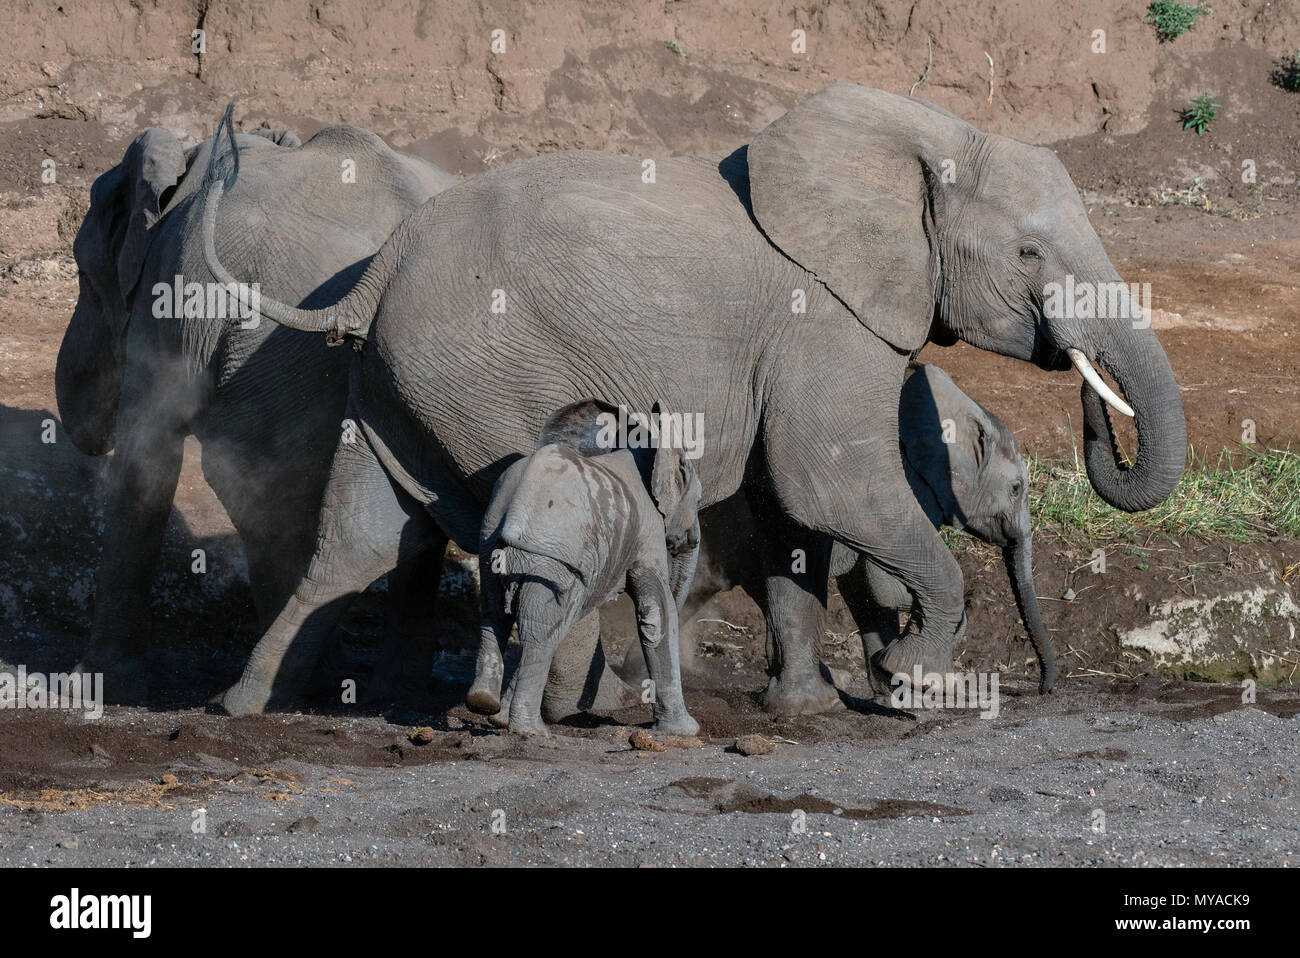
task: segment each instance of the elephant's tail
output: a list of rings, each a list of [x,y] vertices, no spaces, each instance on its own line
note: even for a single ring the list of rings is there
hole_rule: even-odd
[[[301,331],[326,333],[328,342],[336,346],[347,336],[365,339],[381,293],[401,257],[392,236],[374,257],[354,287],[335,304],[317,309],[301,309],[271,298],[235,278],[218,260],[214,239],[218,208],[223,192],[237,181],[239,167],[239,152],[233,128],[234,101],[230,101],[216,131],[201,188],[203,245],[206,265],[217,281],[227,287],[247,312],[260,314],[281,325]],[[228,152],[222,149],[223,130],[229,143]],[[222,172],[228,164],[229,172]]]

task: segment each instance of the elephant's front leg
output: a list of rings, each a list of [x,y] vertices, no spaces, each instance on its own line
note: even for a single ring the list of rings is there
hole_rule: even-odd
[[[552,663],[541,710],[546,721],[553,723],[587,710],[610,710],[624,707],[635,702],[635,693],[609,667],[600,638],[600,611],[593,611],[577,622],[562,640]]]
[[[819,652],[820,641],[824,631],[831,538],[801,527],[784,516],[767,495],[757,495],[750,497],[763,547],[765,577],[767,646],[769,683],[762,697],[763,708],[776,715],[794,715],[821,712],[843,705],[838,692],[822,673]]]
[[[782,516],[829,536],[869,558],[914,598],[917,610],[901,639],[876,652],[871,663],[886,682],[901,674],[908,683],[918,666],[923,672],[951,672],[956,641],[964,628],[964,589],[960,567],[914,495],[905,474],[899,445],[898,402],[906,357],[888,350],[865,332],[851,328],[833,375],[816,368],[775,380],[763,436],[768,486]],[[805,686],[810,682],[815,660],[810,643],[790,651],[792,643],[783,642],[782,674],[793,667]],[[808,595],[796,595],[809,617],[820,613]],[[808,574],[819,573],[824,591],[825,567],[814,571],[810,550]],[[780,557],[780,535],[768,550]],[[764,531],[771,542],[774,528],[769,522]],[[774,608],[772,616],[781,627],[780,611]],[[807,584],[806,591],[815,594],[816,581]],[[791,593],[795,581],[783,585]]]
[[[151,588],[183,459],[184,430],[182,425],[166,422],[159,415],[140,417],[121,439],[109,468],[110,479],[102,553],[96,575],[95,604],[90,646],[76,670],[87,673],[106,673],[106,692],[113,701],[137,701],[146,694],[149,668],[148,643]]]

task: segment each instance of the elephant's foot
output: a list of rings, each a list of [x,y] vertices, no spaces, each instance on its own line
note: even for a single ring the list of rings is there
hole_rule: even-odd
[[[507,725],[509,732],[515,734],[544,737],[549,737],[550,733],[545,722],[538,719],[516,719],[512,718]]]
[[[480,654],[476,667],[475,676],[466,697],[466,704],[473,711],[491,716],[502,710],[502,697],[501,693],[504,667],[500,657],[484,656]]]
[[[508,688],[505,693],[500,698],[500,706],[498,710],[493,713],[488,714],[488,720],[490,724],[497,728],[505,729],[509,727],[509,720],[513,696],[513,692]]]
[[[270,690],[264,686],[241,681],[213,700],[213,704],[228,716],[237,717],[264,713],[270,698]]]
[[[928,639],[918,632],[910,632],[876,653],[871,660],[875,680],[884,682],[891,688],[915,686],[918,672],[923,677],[928,674],[945,674],[952,671],[956,643],[964,632],[966,620],[964,614],[954,634],[946,640]]]
[[[466,698],[466,704],[474,712],[491,716],[501,711],[501,698],[497,691],[489,687],[480,687],[476,684],[468,692]]]
[[[576,686],[570,683],[548,682],[542,704],[542,715],[545,722],[556,723],[587,710],[617,710],[640,702],[639,693],[625,683],[602,661],[601,670],[592,690],[590,676],[584,685]]]
[[[138,705],[145,704],[149,696],[152,664],[145,654],[114,644],[101,646],[89,650],[83,659],[74,666],[72,673],[89,677],[98,674],[103,675],[103,696],[106,704]]]
[[[771,677],[767,687],[760,699],[760,703],[767,712],[779,717],[818,713],[844,707],[837,689],[822,676],[820,671],[808,675],[790,676],[785,674]]]
[[[688,737],[692,737],[698,734],[700,727],[697,721],[685,711],[680,714],[656,719],[652,727],[654,731],[661,734]]]

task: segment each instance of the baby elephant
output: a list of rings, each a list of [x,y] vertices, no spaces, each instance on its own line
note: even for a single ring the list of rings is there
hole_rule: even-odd
[[[512,464],[497,482],[482,525],[480,555],[482,630],[474,683],[466,699],[469,706],[520,733],[548,735],[542,716],[542,700],[555,653],[574,624],[626,590],[635,605],[638,633],[650,677],[656,731],[693,736],[699,726],[686,710],[681,690],[677,615],[690,583],[699,546],[698,508],[702,490],[690,461],[677,449],[632,442],[617,447],[601,441],[592,426],[603,413],[618,420],[618,410],[596,400],[583,400],[560,409],[543,426],[535,453]],[[517,621],[522,657],[502,702],[503,651]],[[660,423],[660,408],[656,403],[651,422]]]
[[[904,384],[900,401],[900,446],[910,487],[935,527],[952,526],[1000,548],[1025,631],[1040,661],[1040,693],[1052,690],[1056,674],[1053,647],[1040,610],[1032,575],[1032,543],[1026,467],[1010,428],[960,389],[938,366],[918,364]],[[755,521],[743,496],[737,495],[703,512],[703,548],[686,619],[715,593],[740,585],[761,603],[763,594],[763,573],[752,538]],[[868,661],[878,661],[899,635],[898,612],[915,612],[913,598],[904,584],[891,573],[838,542],[833,547],[830,572],[859,629]],[[640,666],[631,655],[621,669],[625,678],[635,680]]]

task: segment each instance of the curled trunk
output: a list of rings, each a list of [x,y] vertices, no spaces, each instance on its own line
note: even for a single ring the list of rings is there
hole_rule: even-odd
[[[1123,460],[1116,445],[1109,411],[1099,395],[1086,383],[1082,388],[1085,463],[1091,484],[1100,497],[1110,505],[1130,513],[1155,507],[1170,495],[1180,479],[1186,458],[1186,428],[1180,393],[1171,368],[1151,329],[1135,331],[1118,343],[1102,347],[1096,354],[1097,363],[1114,379],[1134,412],[1139,444],[1136,459],[1131,464]]]

